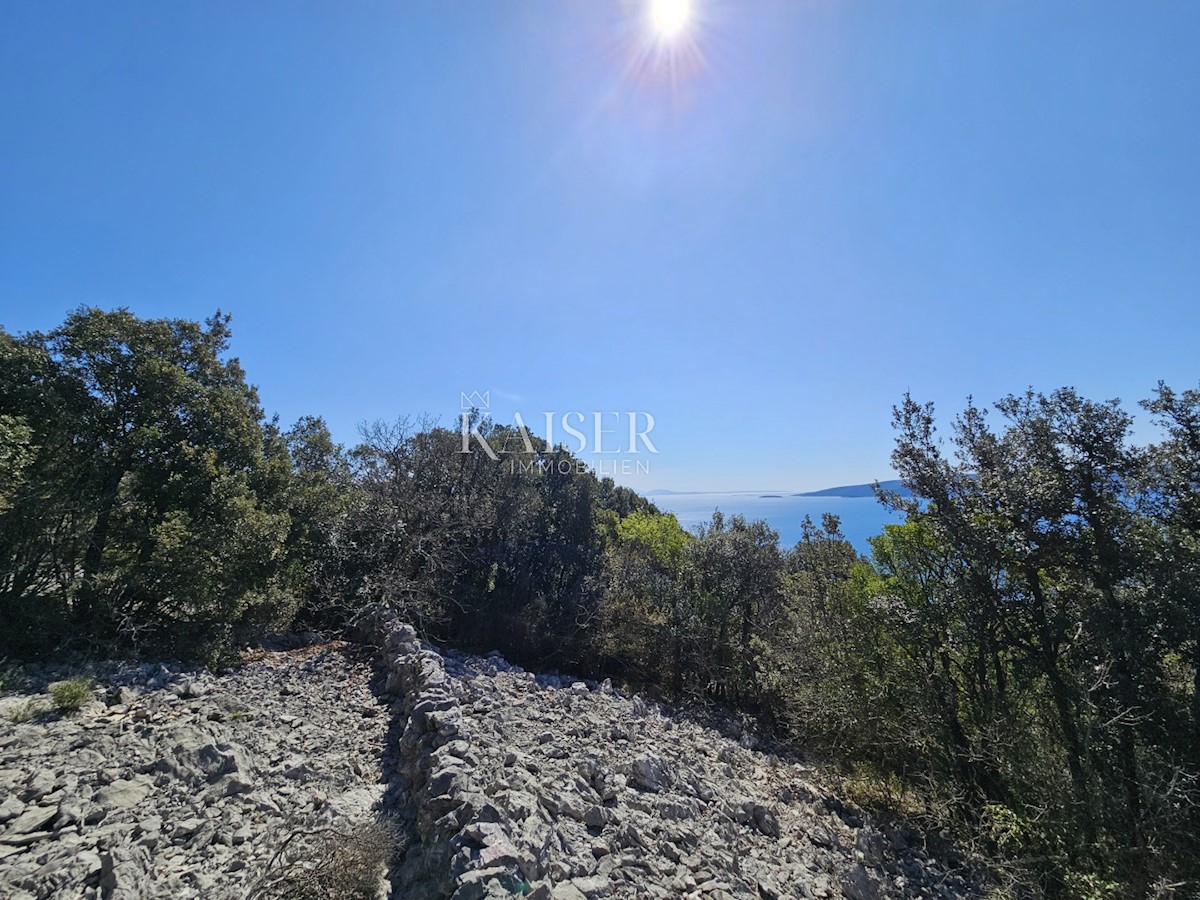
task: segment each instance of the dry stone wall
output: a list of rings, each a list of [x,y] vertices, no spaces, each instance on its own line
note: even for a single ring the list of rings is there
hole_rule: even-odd
[[[529,673],[493,654],[485,658],[435,650],[380,607],[360,618],[359,632],[381,648],[399,716],[389,799],[406,812],[415,838],[392,880],[405,897],[463,900],[520,896],[546,900],[596,900],[600,898],[795,898],[970,897],[978,893],[965,874],[927,856],[904,828],[878,829],[866,813],[812,784],[806,767],[751,748],[604,684]]]

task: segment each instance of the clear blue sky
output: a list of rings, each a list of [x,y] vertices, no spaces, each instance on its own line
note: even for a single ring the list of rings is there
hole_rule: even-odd
[[[642,9],[624,0],[439,0],[425,3],[7,2],[0,3],[0,322],[10,331],[52,327],[75,305],[127,306],[141,315],[201,318],[219,307],[233,314],[235,348],[268,409],[287,421],[316,412],[348,443],[363,420],[428,412],[454,424],[461,391],[490,390],[497,418],[550,411],[649,411],[655,416],[653,471],[630,482],[643,489],[806,489],[889,476],[890,408],[907,388],[951,414],[969,393],[986,402],[1030,385],[1046,391],[1068,383],[1094,398],[1147,396],[1159,377],[1181,388],[1200,379],[1200,3],[1187,2],[851,2],[847,0],[695,0],[697,19],[674,49],[675,74],[653,59],[632,63],[645,36]]]

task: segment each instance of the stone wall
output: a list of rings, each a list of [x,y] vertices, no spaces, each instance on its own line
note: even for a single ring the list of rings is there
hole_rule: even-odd
[[[442,655],[418,639],[415,630],[378,605],[366,609],[355,622],[354,637],[378,646],[387,674],[385,689],[398,697],[392,711],[404,724],[390,762],[391,783],[387,796],[388,807],[401,811],[417,839],[397,868],[393,880],[404,897],[470,896],[477,890],[462,885],[477,885],[479,897],[485,896],[484,879],[468,872],[487,868],[487,855],[475,859],[459,854],[454,871],[450,862],[481,826],[500,822],[499,810],[474,788],[472,772],[479,763],[462,733],[463,715],[447,674]]]
[[[47,683],[71,673],[27,670],[31,684],[1,699],[0,749],[0,896],[21,900],[133,898],[246,898],[279,870],[277,852],[298,832],[345,836],[345,846],[370,833],[377,816],[398,815],[411,842],[390,871],[391,896],[419,900],[525,896],[537,900],[796,898],[969,897],[980,893],[967,871],[947,857],[926,855],[909,829],[879,826],[868,813],[820,788],[808,766],[754,748],[750,735],[722,732],[601,683],[523,671],[495,653],[485,657],[432,648],[384,608],[372,607],[358,619],[358,636],[378,652],[356,645],[329,644],[280,652],[255,651],[235,670],[219,674],[159,664],[94,666],[95,691],[82,711],[68,715],[45,709]],[[383,874],[383,852],[366,872],[369,891]],[[324,858],[316,846],[296,864]]]
[[[397,697],[389,803],[403,811],[415,839],[392,877],[396,896],[461,900],[521,896],[544,900],[597,900],[608,897],[709,898],[798,898],[965,897],[979,894],[966,871],[928,855],[913,842],[910,829],[877,827],[866,812],[815,786],[802,765],[756,751],[721,734],[601,683],[528,673],[493,654],[485,658],[449,651],[439,653],[382,608],[371,608],[358,620],[360,636],[381,648],[389,688]]]

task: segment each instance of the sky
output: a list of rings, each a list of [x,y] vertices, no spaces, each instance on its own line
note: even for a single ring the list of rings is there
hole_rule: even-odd
[[[669,40],[652,29],[646,3],[631,0],[438,0],[435,2],[0,2],[0,324],[11,332],[52,328],[77,306],[126,307],[145,317],[233,314],[233,352],[283,423],[321,414],[348,445],[364,421],[428,415],[457,428],[462,393],[489,392],[490,414],[507,424],[516,414],[544,435],[544,413],[588,436],[584,455],[640,490],[802,490],[890,477],[891,408],[908,390],[949,420],[970,395],[985,403],[1029,387],[1135,404],[1161,380],[1194,388],[1200,379],[1200,3],[692,0],[692,19]],[[628,413],[653,416],[653,453],[628,454]],[[598,412],[618,453],[591,458]]]

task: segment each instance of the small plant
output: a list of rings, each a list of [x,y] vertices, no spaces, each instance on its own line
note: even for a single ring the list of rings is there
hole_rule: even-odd
[[[70,713],[77,712],[93,698],[93,679],[85,677],[81,677],[57,682],[50,685],[48,690],[56,708],[62,713]]]
[[[22,724],[28,722],[38,715],[43,711],[42,707],[34,700],[30,699],[23,704],[12,708],[9,712],[9,719],[12,724]]]
[[[1068,873],[1065,878],[1066,886],[1066,894],[1074,900],[1105,900],[1122,896],[1124,887],[1121,883],[1106,879],[1095,873]]]

